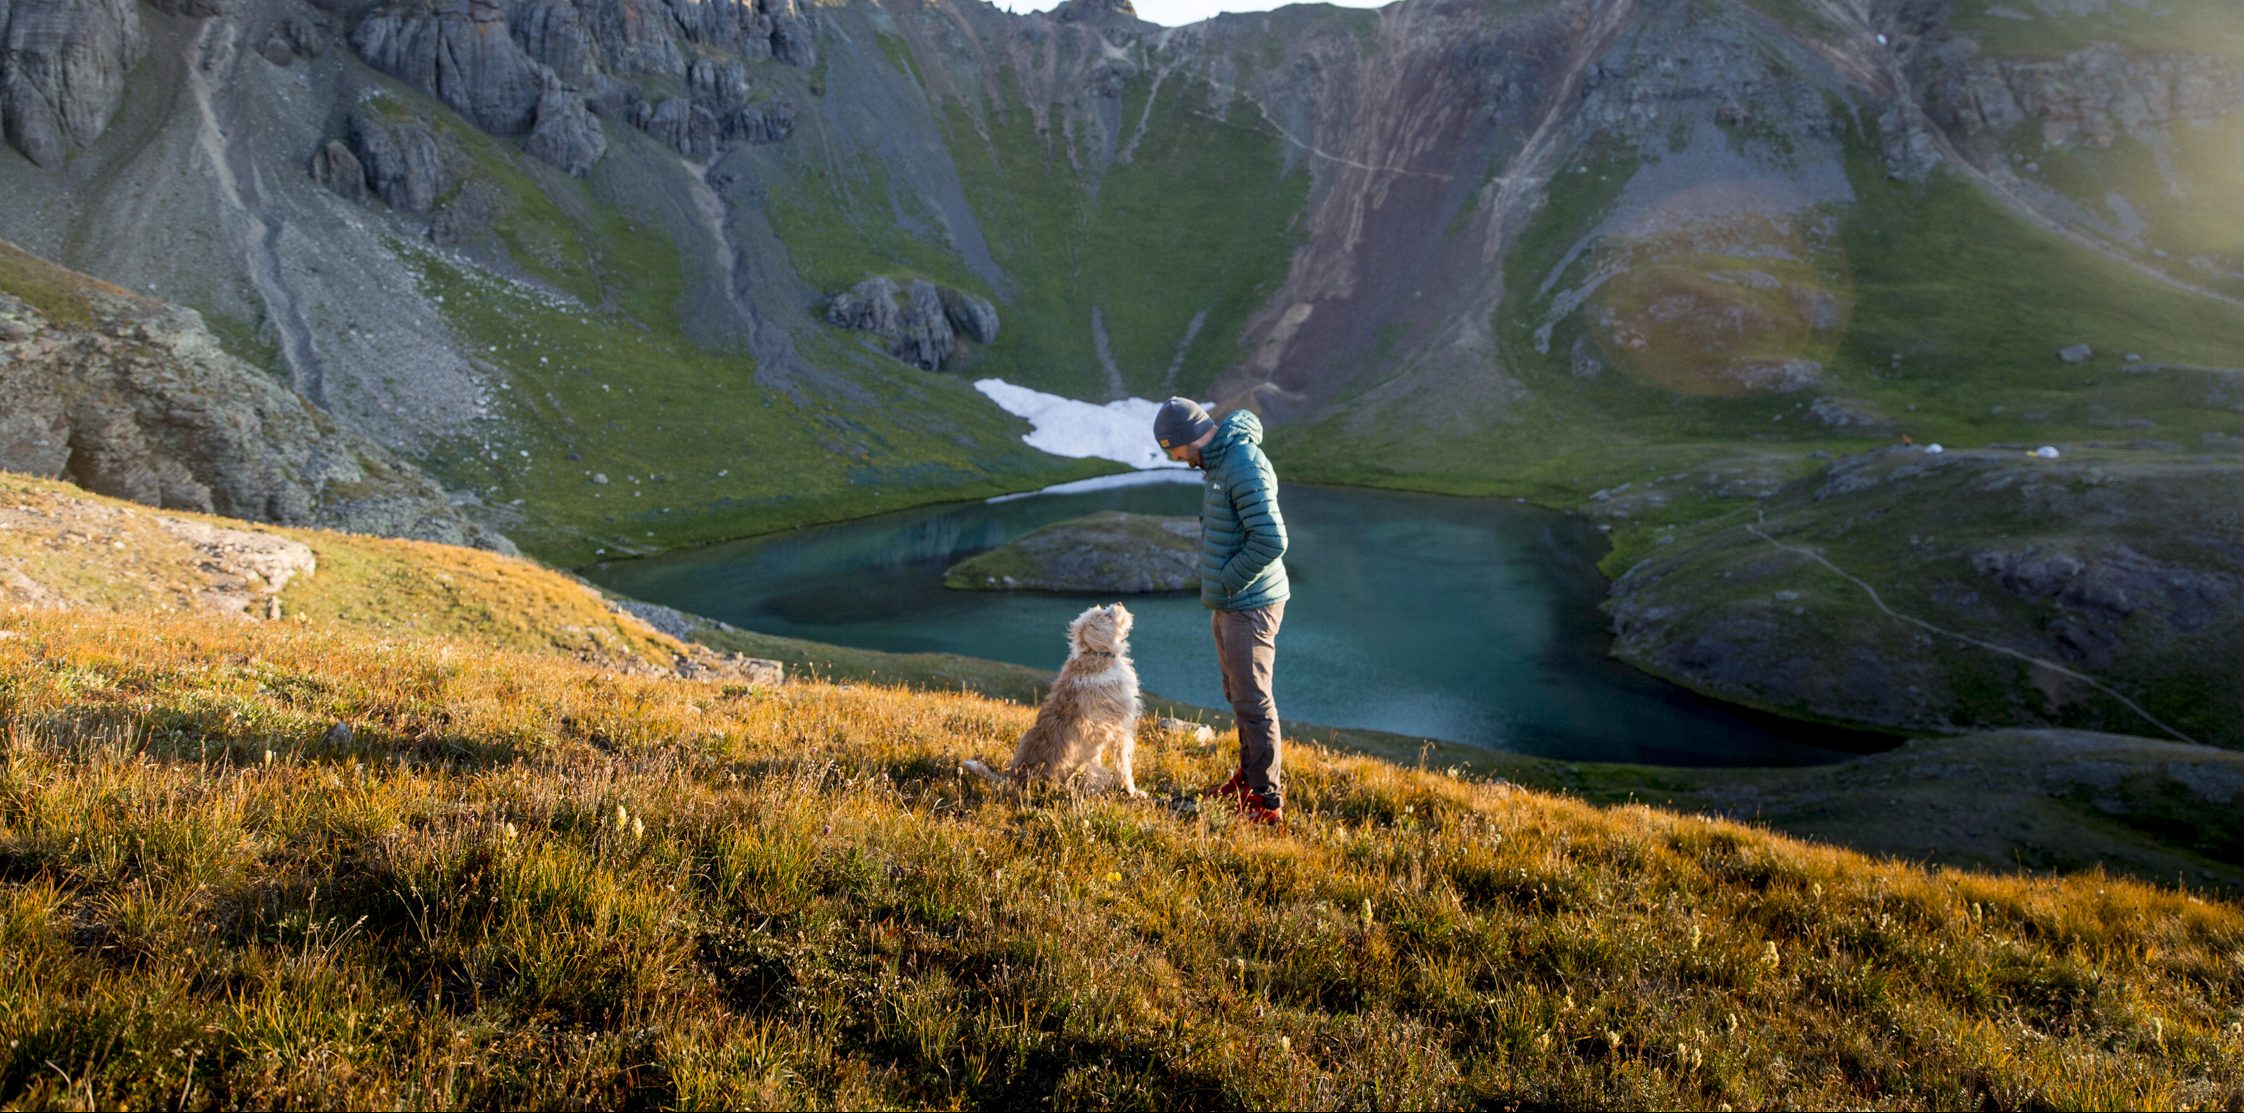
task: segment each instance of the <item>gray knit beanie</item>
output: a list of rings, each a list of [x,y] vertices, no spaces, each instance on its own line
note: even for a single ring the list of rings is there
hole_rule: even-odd
[[[1215,422],[1200,405],[1184,397],[1171,397],[1161,405],[1154,422],[1154,434],[1161,447],[1165,450],[1192,443],[1214,428]]]

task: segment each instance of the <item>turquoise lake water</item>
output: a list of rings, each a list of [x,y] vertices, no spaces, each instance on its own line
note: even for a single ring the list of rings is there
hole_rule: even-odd
[[[1366,728],[1570,760],[1696,765],[1784,765],[1834,761],[1862,751],[1862,738],[1735,710],[1611,660],[1602,601],[1606,584],[1593,565],[1606,548],[1599,532],[1578,519],[1505,501],[1287,485],[1281,499],[1293,545],[1286,559],[1294,590],[1279,638],[1276,692],[1281,719]],[[943,651],[1056,670],[1066,654],[1065,625],[1082,609],[1109,597],[952,591],[941,586],[948,565],[1042,526],[1101,510],[1190,516],[1199,510],[1198,484],[1160,485],[939,506],[588,569],[588,577],[614,590],[762,632],[889,652]],[[1193,593],[1120,597],[1137,616],[1132,648],[1142,685],[1152,695],[1213,707],[1223,707],[1207,613]]]

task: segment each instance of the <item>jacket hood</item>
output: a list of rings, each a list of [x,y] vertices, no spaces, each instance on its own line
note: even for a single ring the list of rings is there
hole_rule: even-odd
[[[1239,408],[1219,421],[1214,439],[1210,443],[1210,449],[1225,448],[1242,443],[1259,445],[1262,439],[1263,427],[1257,416],[1249,410]]]

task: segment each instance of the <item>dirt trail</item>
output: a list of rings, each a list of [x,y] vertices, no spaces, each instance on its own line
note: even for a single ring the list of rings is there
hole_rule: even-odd
[[[2203,743],[2158,719],[2136,702],[2101,681],[2055,662],[1965,634],[1895,610],[1888,606],[1876,588],[1865,580],[1846,571],[1814,549],[1777,540],[1758,525],[1745,526],[1748,533],[1779,549],[1811,560],[1862,589],[1878,609],[1887,616],[1950,639],[2023,661],[2090,686],[2122,704],[2158,730],[2181,741],[2199,745]]]

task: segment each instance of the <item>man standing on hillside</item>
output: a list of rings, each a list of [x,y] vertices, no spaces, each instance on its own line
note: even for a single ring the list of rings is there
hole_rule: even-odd
[[[1234,798],[1250,821],[1272,824],[1282,823],[1281,736],[1272,687],[1276,638],[1290,591],[1282,559],[1289,543],[1277,500],[1278,486],[1272,466],[1259,446],[1263,428],[1255,414],[1241,408],[1217,424],[1198,403],[1172,396],[1156,414],[1154,433],[1169,457],[1205,471],[1202,511],[1201,599],[1213,613],[1212,624],[1225,695],[1234,709],[1240,741],[1240,769],[1209,795]]]

